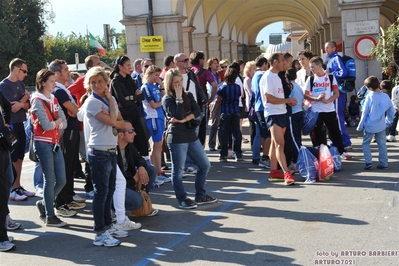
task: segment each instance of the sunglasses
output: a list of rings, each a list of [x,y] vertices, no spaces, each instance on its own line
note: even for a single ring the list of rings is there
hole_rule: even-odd
[[[150,65],[144,65],[145,69],[146,68],[150,67]]]
[[[29,73],[28,72],[28,70],[20,69],[18,70],[21,71],[25,74]]]
[[[189,58],[186,58],[186,59],[178,61],[179,62],[188,62],[189,60]]]
[[[129,129],[131,130],[119,130],[117,131],[125,133],[126,132],[130,134],[132,134],[136,131],[133,129]]]
[[[224,66],[219,66],[223,69],[227,68],[227,66],[226,66],[222,65]]]

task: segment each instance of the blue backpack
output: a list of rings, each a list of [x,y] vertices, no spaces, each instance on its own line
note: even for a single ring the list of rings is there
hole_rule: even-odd
[[[346,93],[351,92],[355,90],[356,92],[356,87],[355,83],[356,77],[356,64],[355,60],[351,57],[346,55],[344,55],[341,59],[348,73],[349,74],[345,77],[338,80],[337,81],[339,85],[339,90],[342,92]]]

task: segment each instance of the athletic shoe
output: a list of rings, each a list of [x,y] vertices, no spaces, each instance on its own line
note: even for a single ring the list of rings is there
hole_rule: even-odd
[[[43,188],[40,188],[40,187],[36,189],[36,196],[38,196],[42,197],[44,192]]]
[[[348,151],[348,150],[352,150],[354,148],[351,146],[347,146],[343,148]]]
[[[284,182],[286,186],[295,184],[295,181],[292,176],[291,172],[287,171],[289,172],[285,172],[284,175]]]
[[[73,201],[71,202],[66,204],[67,207],[71,210],[77,210],[82,209],[86,207],[86,204],[84,203],[79,203],[75,201]]]
[[[386,139],[387,142],[395,142],[396,140],[395,136],[391,135],[388,135]]]
[[[67,225],[67,223],[62,221],[56,216],[49,216],[51,217],[47,217],[46,222],[46,226],[51,227],[63,227]]]
[[[163,173],[159,175],[158,174],[157,179],[163,181],[165,183],[171,182],[171,178],[169,177],[164,173]]]
[[[129,236],[129,233],[123,230],[121,230],[116,227],[115,228],[115,224],[111,224],[111,227],[107,230],[112,237],[123,238]]]
[[[107,230],[100,235],[96,235],[94,240],[93,243],[96,246],[101,246],[112,247],[117,246],[121,244],[121,241],[112,237]]]
[[[235,160],[236,162],[240,162],[244,160],[242,156],[243,155],[239,156],[235,155]]]
[[[383,170],[388,169],[388,166],[377,165],[377,169],[379,169]]]
[[[4,242],[0,242],[0,252],[2,252],[11,250],[15,248],[15,244],[14,244],[9,241],[2,241]]]
[[[211,147],[210,146],[209,151],[215,151],[217,150],[213,147]]]
[[[159,211],[158,209],[153,209],[151,213],[145,216],[150,217],[157,215]]]
[[[46,218],[45,205],[44,207],[43,202],[42,200],[38,200],[37,202],[36,200],[36,206],[39,211],[39,217],[45,224],[46,222]]]
[[[278,170],[276,169],[270,171],[268,180],[271,182],[283,182],[284,180],[284,174]]]
[[[341,159],[348,160],[352,158],[353,157],[346,152],[343,152],[341,155]]]
[[[73,196],[73,201],[74,201],[78,203],[85,203],[86,200],[80,196],[76,194]]]
[[[185,173],[190,174],[196,174],[197,173],[197,169],[194,169],[196,168],[189,166],[191,167],[188,167],[184,169]]]
[[[7,215],[6,218],[5,226],[7,230],[16,230],[20,228],[21,226],[21,224],[13,221],[11,217],[9,216],[11,215]]]
[[[260,159],[258,165],[259,166],[264,168],[269,169],[271,168],[271,164],[270,159]]]
[[[228,157],[226,156],[221,156],[220,158],[219,156],[219,161],[222,162],[227,162]]]
[[[372,168],[372,164],[366,164],[364,168],[366,170],[370,170]]]
[[[245,144],[250,142],[248,139],[244,138],[242,138],[242,142],[245,143]]]
[[[207,195],[205,195],[205,196],[201,198],[201,199],[197,201],[197,199],[195,203],[198,205],[213,203],[217,202],[217,199],[211,196]]]
[[[197,204],[190,199],[189,198],[185,198],[183,201],[179,202],[179,208],[186,209],[190,209],[197,208]]]
[[[17,189],[13,189],[10,194],[9,199],[12,201],[22,201],[27,199],[28,198],[24,193]]]
[[[166,165],[164,165],[160,168],[165,171],[169,170],[169,167]]]
[[[252,164],[259,165],[260,159],[252,159]]]
[[[132,221],[126,216],[124,222],[119,224],[117,223],[114,224],[114,228],[116,228],[118,230],[125,231],[136,230],[140,228],[141,228],[141,223],[136,223]]]
[[[153,188],[159,188],[163,183],[164,185],[164,181],[161,180],[156,177],[152,185]]]
[[[85,195],[86,198],[93,199],[94,197],[94,191],[88,191],[90,192],[86,192]]]
[[[60,206],[56,211],[56,213],[58,216],[65,217],[72,217],[76,215],[78,213],[76,212],[77,211],[71,210],[65,205]]]
[[[31,192],[26,190],[21,186],[21,187],[15,189],[17,190],[21,191],[20,192],[28,197],[32,197],[35,196],[36,193],[35,192]]]

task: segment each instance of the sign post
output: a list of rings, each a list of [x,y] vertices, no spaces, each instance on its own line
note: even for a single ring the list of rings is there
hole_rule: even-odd
[[[373,48],[377,45],[377,42],[375,38],[371,36],[362,36],[357,39],[354,44],[354,52],[356,56],[360,59],[364,60],[364,62],[366,73],[366,78],[368,75],[368,62],[371,58],[371,52]]]

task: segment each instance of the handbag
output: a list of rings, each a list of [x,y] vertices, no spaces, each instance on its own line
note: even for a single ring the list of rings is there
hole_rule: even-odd
[[[14,134],[12,130],[5,126],[0,130],[0,140],[5,147],[6,149],[11,150],[13,147],[18,141],[15,134]]]
[[[307,135],[311,133],[314,128],[317,122],[319,114],[318,112],[314,112],[312,109],[312,107],[311,107],[307,109],[307,110],[304,114],[304,119],[302,131],[303,135]]]
[[[33,145],[34,145],[34,136],[33,131],[30,137],[29,148],[29,159],[34,162],[39,162],[39,159],[36,153],[35,153]]]
[[[140,180],[135,184],[136,191],[143,197],[143,203],[141,207],[139,209],[135,210],[132,211],[132,215],[136,217],[141,216],[146,216],[152,212],[153,211],[151,199],[150,198],[146,191],[142,189],[142,184]]]
[[[197,119],[193,119],[191,120],[190,120],[186,122],[185,123],[185,124],[188,130],[189,129],[194,129],[198,127],[201,122],[202,121],[195,120]]]

